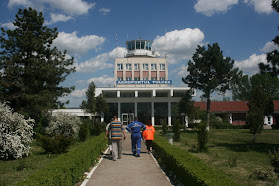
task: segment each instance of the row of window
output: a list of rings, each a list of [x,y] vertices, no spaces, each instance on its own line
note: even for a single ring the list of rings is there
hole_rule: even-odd
[[[127,71],[131,71],[132,69],[132,64],[128,63],[126,64],[125,65],[125,70]],[[142,65],[142,70],[147,71],[149,70],[149,64],[145,63],[143,64]],[[157,69],[157,65],[158,64],[154,63],[150,66],[151,71],[156,71]],[[134,69],[132,70],[136,71],[139,71],[140,69],[140,64],[136,63],[135,65],[134,63]],[[123,64],[117,64],[117,71],[122,71],[123,69]],[[165,71],[165,64],[159,64],[159,70],[161,71]]]
[[[134,77],[134,81],[140,81],[140,77]],[[130,77],[126,77],[127,82],[128,81],[132,81],[132,78]],[[143,81],[147,81],[150,79],[147,77],[142,78]],[[153,77],[149,80],[154,81],[158,80],[157,79],[156,77]],[[118,77],[117,80],[119,81],[123,81],[123,77]],[[160,77],[159,80],[165,80],[165,77]]]
[[[128,50],[142,49],[149,50],[151,51],[151,47],[152,43],[147,41],[132,41],[127,43]]]

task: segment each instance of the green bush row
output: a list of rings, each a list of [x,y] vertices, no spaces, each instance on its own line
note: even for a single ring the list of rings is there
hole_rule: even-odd
[[[62,154],[48,165],[44,168],[38,171],[21,182],[17,183],[18,186],[23,186],[51,185],[73,185],[81,180],[82,176],[97,159],[102,151],[103,151],[106,145],[106,140],[104,140],[104,135],[102,132],[101,135],[90,138],[77,147],[64,154]]]
[[[207,166],[203,161],[198,158],[193,156],[188,152],[176,146],[169,144],[166,139],[162,136],[156,134],[154,142],[153,148],[161,163],[166,167],[166,170],[171,171],[182,184],[187,185],[223,185],[227,186],[232,185],[239,185],[222,173],[218,171]]]

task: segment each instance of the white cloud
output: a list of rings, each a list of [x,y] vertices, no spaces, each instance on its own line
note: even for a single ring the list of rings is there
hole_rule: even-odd
[[[69,96],[74,97],[80,98],[85,96],[87,89],[87,88],[79,90],[74,90],[72,93],[71,92]]]
[[[49,21],[45,21],[45,24],[48,25],[53,24],[57,22],[65,22],[74,18],[70,16],[66,16],[62,14],[57,14],[51,13],[50,16],[51,20]]]
[[[263,48],[260,50],[267,53],[270,52],[274,50],[279,50],[279,47],[278,46],[273,43],[275,42],[267,42],[264,47],[265,48]]]
[[[79,72],[92,72],[105,69],[112,68],[112,72],[113,70],[114,64],[114,60],[117,54],[118,57],[124,57],[124,56],[127,51],[125,48],[118,47],[118,48],[108,53],[101,54],[89,60],[76,65],[76,71]]]
[[[84,1],[80,0],[39,0],[41,1],[35,0],[9,0],[8,7],[18,6],[22,5],[23,6],[30,6],[37,9],[41,10],[47,8],[45,7],[49,6],[55,9],[61,10],[68,14],[73,15],[78,15],[87,14],[89,10],[95,6],[95,3],[88,3]]]
[[[244,2],[250,5],[254,6],[255,11],[258,13],[264,13],[268,14],[272,13],[273,10],[271,5],[272,1],[273,0],[244,0]]]
[[[114,77],[110,77],[107,75],[103,75],[103,76],[96,78],[92,78],[88,80],[87,81],[88,84],[92,82],[93,81],[97,87],[113,87],[114,85]]]
[[[250,56],[249,59],[248,59],[241,61],[235,61],[234,65],[244,72],[246,74],[251,75],[259,72],[259,69],[258,64],[262,62],[266,64],[267,62],[266,58],[266,54],[264,54],[258,55],[254,54]]]
[[[238,4],[238,0],[198,0],[194,7],[196,11],[197,12],[203,14],[207,16],[211,16],[217,13],[224,13],[228,11],[233,5]],[[262,0],[264,1],[266,0]]]
[[[83,54],[87,53],[89,50],[93,49],[97,50],[96,51],[100,49],[105,40],[105,38],[101,36],[91,35],[84,36],[80,37],[77,36],[77,32],[70,33],[60,32],[57,38],[54,40],[53,45],[58,47],[61,50],[65,50],[65,49],[70,53],[72,53],[76,55]]]
[[[187,28],[183,30],[173,30],[175,31],[168,32],[163,36],[156,36],[156,37],[153,42],[153,48],[160,52],[162,57],[166,52],[168,56],[168,62],[171,63],[175,63],[179,61],[184,60],[191,59],[191,58],[197,47],[197,45],[202,45],[201,41],[202,42],[204,38],[204,34],[201,30],[197,28],[193,29],[189,28]]]
[[[17,27],[12,23],[14,22],[7,22],[9,23],[5,23],[1,24],[1,26],[6,28],[10,30],[13,30]]]
[[[111,10],[107,8],[103,8],[99,9],[99,11],[100,12],[104,15],[108,15],[106,14],[110,13]]]

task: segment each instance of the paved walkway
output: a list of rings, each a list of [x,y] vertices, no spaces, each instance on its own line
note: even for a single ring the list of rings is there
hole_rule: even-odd
[[[144,143],[142,143],[142,152],[140,157],[133,157],[131,150],[131,139],[130,134],[126,131],[127,139],[123,142],[122,159],[117,159],[117,161],[112,161],[109,154],[105,154],[104,158],[96,169],[93,173],[89,180],[87,181],[86,186],[109,186],[114,185],[129,186],[133,185],[134,186],[169,186],[171,185],[169,181],[165,175],[155,162],[151,154],[148,154]]]

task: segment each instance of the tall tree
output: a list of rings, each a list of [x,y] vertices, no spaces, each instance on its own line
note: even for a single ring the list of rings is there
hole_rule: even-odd
[[[269,64],[260,63],[259,66],[261,73],[270,72],[272,72],[274,76],[279,74],[279,51],[276,49],[272,51],[268,53],[267,54],[267,63]],[[279,0],[272,0],[272,7],[278,14],[279,12]],[[272,40],[275,45],[279,46],[279,36],[277,36]]]
[[[178,105],[178,109],[179,113],[184,113],[187,120],[190,118],[193,118],[193,116],[195,112],[194,101],[192,99],[193,91],[192,89],[188,91],[182,96],[183,97],[179,100]]]
[[[251,91],[251,95],[249,100],[248,102],[249,112],[248,110],[247,124],[250,129],[250,133],[253,135],[252,140],[254,144],[256,140],[256,135],[257,133],[261,133],[263,129],[264,117],[265,115],[269,115],[273,113],[274,109],[274,107],[273,103],[268,94],[266,94],[262,87],[254,87]]]
[[[256,74],[250,77],[247,75],[243,76],[239,82],[232,87],[232,91],[233,99],[235,100],[239,100],[248,101],[250,98],[252,89],[256,87],[261,87],[264,92],[268,95],[269,95],[272,100],[278,100],[279,98],[279,80],[277,76],[272,76],[272,74],[270,73],[265,73],[263,74]]]
[[[92,81],[89,85],[87,90],[86,95],[87,100],[86,101],[84,100],[81,105],[80,107],[83,109],[85,109],[86,112],[91,114],[91,117],[94,118],[92,122],[93,126],[95,125],[95,117],[96,113],[100,114],[101,115],[103,113],[107,113],[109,109],[109,107],[107,103],[104,98],[100,95],[96,97],[95,90],[96,92],[96,86],[94,82]]]
[[[204,92],[203,96],[207,99],[207,130],[209,130],[210,122],[210,105],[211,101],[210,96],[214,91],[226,92],[226,90],[230,89],[232,84],[236,82],[242,76],[242,72],[237,68],[233,68],[234,61],[228,57],[224,58],[223,53],[217,43],[214,43],[212,46],[208,44],[208,48],[204,47],[198,46],[192,58],[194,60],[188,62],[188,66],[187,70],[190,74],[181,80],[190,87],[193,88],[198,89]]]
[[[52,108],[56,108],[64,104],[58,100],[59,97],[64,96],[74,90],[74,87],[67,87],[61,86],[61,82],[63,82],[69,74],[76,70],[71,66],[73,63],[73,58],[69,59],[66,59],[66,51],[62,52],[55,47],[52,47],[52,42],[58,35],[57,28],[51,29],[44,26],[44,18],[42,12],[38,13],[35,9],[29,8],[30,9],[19,10],[13,23],[16,28],[13,30],[5,30],[1,28],[2,34],[0,37],[1,50],[0,51],[0,96],[1,101],[8,101],[13,109],[25,115],[25,117],[31,117],[37,120],[42,116],[42,113]]]

